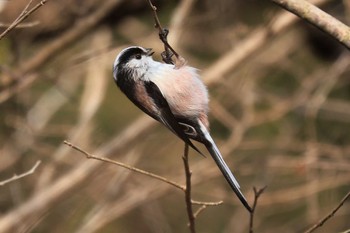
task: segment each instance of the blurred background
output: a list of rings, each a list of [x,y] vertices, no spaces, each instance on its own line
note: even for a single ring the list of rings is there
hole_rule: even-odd
[[[188,232],[184,194],[170,185],[119,167],[86,158],[62,143],[67,140],[93,154],[108,157],[160,175],[183,184],[185,180],[182,163],[183,143],[165,128],[148,117],[130,103],[115,85],[112,76],[112,65],[117,54],[124,48],[131,45],[150,47],[156,51],[155,58],[159,60],[162,46],[155,29],[152,13],[146,0],[59,0],[51,0],[0,41],[0,181],[27,171],[40,159],[41,164],[33,174],[0,187],[0,232],[168,232]],[[200,0],[164,1],[153,2],[158,6],[160,21],[170,30],[169,41],[189,64],[198,68],[209,89],[211,98],[210,109],[211,132],[226,160],[235,173],[249,202],[253,201],[253,187],[269,186],[259,200],[254,225],[256,232],[301,232],[315,223],[337,205],[350,188],[350,61],[348,51],[327,35],[268,1],[248,0]],[[205,158],[190,150],[190,161],[193,172],[193,199],[203,201],[224,201],[223,205],[207,208],[197,219],[197,232],[248,232],[249,215],[232,192],[210,157]],[[0,22],[2,31],[21,13],[29,0],[0,0]],[[350,3],[346,0],[318,0],[311,1],[346,24],[350,21]],[[318,232],[342,232],[350,228],[350,205],[348,201]],[[31,7],[40,1],[33,0]]]

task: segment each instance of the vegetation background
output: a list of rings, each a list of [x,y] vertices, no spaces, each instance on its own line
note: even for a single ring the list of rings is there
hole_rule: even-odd
[[[184,175],[182,161],[183,143],[162,126],[146,116],[129,102],[115,85],[112,76],[112,65],[116,55],[125,47],[135,45],[154,48],[158,61],[163,47],[155,30],[152,13],[146,0],[59,0],[50,0],[22,24],[0,40],[0,181],[26,171],[40,159],[41,164],[33,174],[0,187],[0,232],[144,232],[187,232],[187,219],[183,193],[164,183],[119,167],[86,158],[62,143],[66,139],[91,153],[124,162],[184,184]],[[154,1],[158,7],[161,23],[170,29],[169,41],[191,65],[198,68],[208,86],[211,97],[211,132],[229,165],[235,172],[248,199],[253,200],[252,187],[269,186],[259,200],[254,227],[257,232],[301,232],[313,224],[337,205],[350,187],[350,61],[348,51],[330,37],[268,1],[246,0],[191,0],[175,1]],[[190,161],[193,172],[193,199],[207,201],[225,201],[221,205],[207,208],[197,219],[198,232],[248,232],[249,216],[228,186],[211,159],[206,159],[190,150]],[[1,0],[0,21],[3,30],[24,10],[29,0]],[[346,202],[339,212],[317,232],[340,232],[350,229],[350,205]],[[312,1],[343,22],[349,22],[350,5],[347,0]],[[33,0],[32,6],[40,1]]]

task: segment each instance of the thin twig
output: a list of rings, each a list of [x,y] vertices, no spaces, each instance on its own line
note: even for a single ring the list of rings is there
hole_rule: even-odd
[[[34,22],[22,23],[17,25],[16,28],[26,28],[33,27],[39,25],[40,22],[38,21],[32,21]],[[0,23],[0,27],[3,28],[7,28],[11,26],[13,24]]]
[[[207,208],[207,205],[202,205],[201,207],[197,209],[197,210],[194,214],[194,218],[197,218],[199,214]]]
[[[215,206],[219,205],[223,203],[223,201],[213,202],[208,202],[196,201],[192,200],[192,204],[197,205],[202,205],[211,206]]]
[[[258,190],[257,191],[256,187],[253,187],[254,195],[254,201],[251,209],[250,216],[249,229],[249,233],[253,233],[253,224],[255,211],[257,206],[258,200],[260,196],[265,190],[268,187],[266,186],[262,188]]]
[[[223,203],[223,201],[215,202],[196,202],[192,201],[192,204],[196,204],[200,205],[201,204],[202,206],[198,208],[196,212],[194,214],[194,218],[196,219],[200,213],[206,209],[208,205],[209,206],[215,206],[219,205]]]
[[[271,0],[280,6],[312,24],[333,37],[338,40],[338,41],[349,49],[350,49],[350,28],[330,15],[320,9],[307,1],[303,0]]]
[[[168,33],[169,35],[169,30],[165,28],[162,27],[159,19],[157,13],[157,7],[153,4],[151,0],[147,0],[153,12],[154,19],[155,23],[155,28],[159,29],[158,30],[159,37],[162,42],[164,45],[164,50],[165,50],[162,54],[163,61],[166,63],[171,64],[175,64],[175,67],[178,68],[182,67],[186,62],[186,60],[175,51],[169,43],[167,39]],[[176,59],[174,63],[172,58],[174,54]]]
[[[341,207],[347,200],[350,196],[350,191],[349,191],[340,202],[332,211],[317,223],[311,227],[311,228],[304,232],[306,233],[310,233],[321,227],[327,221],[332,217],[334,216],[334,215]]]
[[[193,212],[191,196],[191,177],[192,173],[190,169],[189,164],[188,157],[189,147],[187,143],[185,143],[183,159],[184,166],[186,179],[186,187],[185,196],[187,211],[187,213],[189,221],[189,228],[191,233],[195,233],[196,232],[195,225],[195,217]]]
[[[12,177],[6,180],[0,182],[0,186],[2,186],[6,184],[22,178],[29,175],[34,173],[38,166],[40,165],[41,161],[39,161],[41,160],[37,161],[33,167],[28,171],[19,175],[14,174]]]
[[[183,191],[184,192],[186,192],[186,187],[174,181],[169,180],[163,177],[158,175],[138,168],[113,160],[103,157],[101,157],[93,155],[79,147],[67,141],[64,141],[63,143],[86,156],[86,158],[91,159],[99,160],[100,161],[110,163],[130,170],[139,173],[159,180],[169,184]],[[207,202],[201,201],[191,200],[191,203],[195,205],[218,206],[217,205],[223,204],[223,201],[213,202]]]
[[[148,0],[148,2],[153,12],[153,14],[155,22],[155,28],[157,28],[159,32],[159,36],[160,40],[164,43],[165,52],[166,50],[168,57],[166,57],[171,59],[172,55],[170,55],[169,50],[177,57],[179,56],[177,52],[170,46],[167,40],[168,31],[162,27],[159,19],[157,13],[157,7],[154,5],[153,4],[151,0]]]
[[[122,167],[141,174],[151,177],[169,184],[175,187],[184,191],[185,189],[185,187],[173,181],[171,181],[163,177],[153,173],[125,164],[121,162],[115,161],[107,158],[101,157],[96,156],[91,154],[67,141],[64,141],[64,143],[77,151],[83,154],[89,159],[93,159],[109,163]]]
[[[30,15],[33,13],[45,4],[48,0],[43,0],[41,1],[36,5],[28,11],[29,5],[31,4],[32,0],[27,4],[27,5],[18,18],[0,35],[0,40],[7,34],[24,20]]]

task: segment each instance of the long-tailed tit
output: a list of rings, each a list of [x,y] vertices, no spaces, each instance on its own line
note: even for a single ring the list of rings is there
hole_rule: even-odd
[[[251,212],[251,208],[240,190],[240,186],[225,162],[220,152],[209,133],[208,110],[208,93],[195,68],[184,66],[176,69],[174,65],[157,62],[152,59],[153,53],[151,49],[147,49],[136,46],[123,49],[114,61],[113,72],[114,79],[117,85],[121,90],[136,106],[156,120],[162,123],[177,136],[199,153],[202,153],[191,143],[190,138],[204,144],[232,189],[246,208]]]

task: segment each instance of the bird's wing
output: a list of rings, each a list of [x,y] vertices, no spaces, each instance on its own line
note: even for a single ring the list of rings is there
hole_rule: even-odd
[[[157,85],[151,81],[146,81],[145,83],[145,87],[148,94],[153,100],[159,111],[158,117],[160,122],[161,122],[181,139],[195,150],[202,155],[203,155],[195,145],[191,142],[189,138],[185,133],[176,118],[173,114],[167,101],[163,95],[161,91]]]

